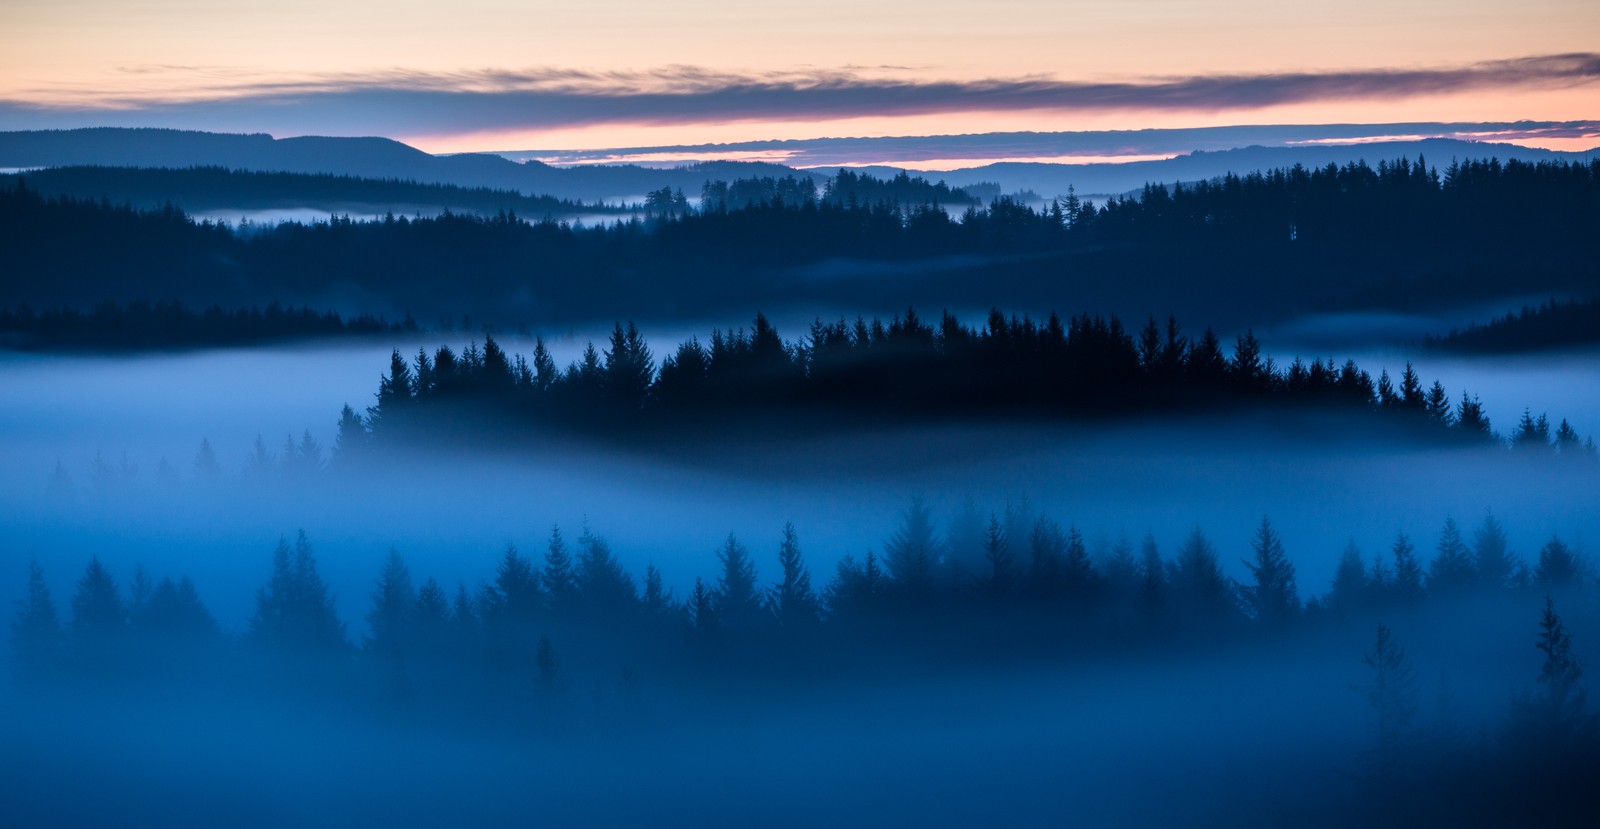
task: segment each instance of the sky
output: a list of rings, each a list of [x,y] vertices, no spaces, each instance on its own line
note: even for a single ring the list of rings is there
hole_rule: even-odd
[[[603,5],[502,0],[221,3],[192,0],[8,0],[0,6],[0,129],[155,126],[292,135],[384,135],[433,152],[611,148],[826,138],[938,135],[1002,132],[1166,129],[1248,124],[1570,121],[1600,120],[1600,2],[1581,0],[1349,0],[1339,3],[1268,0],[1085,0],[890,3],[829,0],[736,4],[706,0],[614,0]],[[1600,143],[1599,132],[1511,136],[1521,144],[1586,150]]]

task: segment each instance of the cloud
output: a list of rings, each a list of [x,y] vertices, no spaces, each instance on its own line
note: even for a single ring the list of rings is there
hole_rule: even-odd
[[[1325,144],[1332,145],[1437,138],[1498,142],[1559,138],[1597,139],[1600,144],[1600,121],[1520,121],[1506,122],[1273,125],[1068,132],[1002,132],[975,134],[795,139],[679,145],[577,149],[551,148],[504,153],[515,160],[535,159],[551,163],[648,162],[760,158],[799,167],[867,163],[900,164],[952,159],[975,161],[1028,158],[1129,160],[1168,156],[1196,151],[1217,151],[1249,146],[1278,147]]]
[[[886,67],[733,74],[694,66],[671,66],[648,72],[608,72],[563,68],[437,73],[407,71],[266,78],[183,67],[129,67],[125,77],[191,72],[205,82],[178,93],[179,84],[152,82],[143,93],[104,94],[88,89],[0,101],[0,122],[65,123],[98,116],[98,123],[136,120],[142,124],[343,133],[428,134],[560,128],[602,124],[672,124],[753,121],[804,121],[982,111],[1048,111],[1059,112],[1244,110],[1301,102],[1398,98],[1491,89],[1575,87],[1600,81],[1600,53],[1530,56],[1449,67],[1140,78],[1120,81],[1079,81],[1040,77],[963,80],[923,80]]]

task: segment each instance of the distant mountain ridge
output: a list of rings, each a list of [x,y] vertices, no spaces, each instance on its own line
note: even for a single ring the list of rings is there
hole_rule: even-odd
[[[766,162],[710,161],[669,168],[617,165],[556,167],[537,161],[519,162],[494,154],[433,155],[387,138],[300,137],[276,139],[266,134],[229,134],[163,129],[92,128],[79,130],[0,132],[0,169],[91,165],[145,167],[215,166],[238,170],[322,174],[513,190],[525,194],[587,201],[636,199],[666,186],[696,196],[706,181],[770,176],[831,177],[840,167],[798,169]],[[1005,193],[1030,189],[1046,199],[1065,193],[1070,185],[1082,197],[1102,197],[1139,189],[1146,183],[1188,182],[1301,164],[1309,167],[1425,156],[1431,165],[1445,168],[1451,160],[1486,159],[1537,161],[1588,161],[1600,159],[1600,150],[1561,152],[1512,145],[1435,138],[1422,140],[1278,147],[1253,146],[1221,151],[1198,151],[1164,160],[1083,164],[1003,162],[951,170],[912,173],[959,188],[997,181]],[[885,166],[861,168],[871,174],[890,178],[903,168]]]
[[[160,129],[90,128],[77,130],[0,132],[0,169],[67,166],[178,167],[213,166],[236,170],[342,175],[361,178],[391,179],[474,188],[512,189],[521,193],[587,201],[627,199],[636,201],[649,191],[671,186],[696,195],[706,180],[806,174],[791,168],[755,162],[710,162],[666,170],[629,165],[558,168],[537,161],[521,163],[490,154],[432,155],[388,138],[301,137],[276,139],[266,134],[228,134]]]

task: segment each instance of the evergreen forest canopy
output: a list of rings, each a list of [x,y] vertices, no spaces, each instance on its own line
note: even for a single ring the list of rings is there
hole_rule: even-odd
[[[880,556],[844,557],[826,581],[814,581],[794,525],[783,527],[773,570],[764,578],[750,549],[732,535],[717,549],[715,574],[699,576],[686,596],[675,596],[653,565],[636,581],[604,538],[587,528],[571,543],[557,526],[539,556],[506,547],[489,581],[450,589],[431,578],[416,582],[399,551],[391,550],[378,573],[354,644],[321,575],[308,537],[279,541],[246,628],[234,634],[217,625],[192,581],[134,569],[126,591],[96,557],[76,582],[65,620],[37,563],[10,626],[14,678],[22,689],[54,693],[84,684],[117,694],[179,682],[201,695],[313,698],[419,724],[483,727],[533,737],[617,727],[655,729],[727,696],[775,706],[832,680],[941,666],[985,673],[1040,659],[1093,665],[1205,647],[1214,655],[1235,649],[1251,660],[1276,660],[1280,651],[1367,662],[1372,683],[1362,687],[1375,727],[1361,756],[1325,758],[1359,783],[1346,806],[1353,815],[1378,805],[1389,820],[1492,814],[1563,820],[1593,800],[1592,775],[1600,765],[1600,737],[1560,606],[1592,620],[1595,581],[1591,565],[1561,538],[1549,538],[1530,562],[1516,556],[1500,523],[1489,514],[1467,538],[1454,519],[1446,519],[1428,563],[1403,533],[1384,554],[1367,559],[1351,544],[1327,592],[1303,600],[1292,557],[1269,519],[1263,518],[1251,539],[1245,582],[1224,577],[1219,553],[1198,525],[1166,556],[1152,535],[1137,546],[1124,536],[1092,555],[1078,529],[1020,511],[962,518],[941,538],[924,503],[914,499]],[[1469,643],[1462,613],[1488,613],[1542,653],[1543,666],[1499,715],[1484,711],[1481,735],[1448,704],[1432,725],[1416,715],[1422,702],[1416,673],[1390,622],[1440,647]],[[1358,629],[1378,631],[1370,653],[1328,653]],[[1499,607],[1528,608],[1545,596],[1542,619],[1507,617]]]
[[[909,309],[891,320],[815,322],[802,339],[788,343],[760,313],[749,330],[714,330],[706,345],[693,337],[662,358],[658,369],[650,346],[634,324],[617,324],[605,349],[589,344],[580,358],[561,370],[540,337],[530,358],[508,354],[491,336],[458,354],[446,345],[408,360],[396,349],[365,418],[346,404],[340,418],[338,445],[352,452],[373,444],[393,447],[430,438],[455,439],[462,430],[498,441],[514,435],[537,440],[553,430],[672,441],[691,435],[779,429],[788,434],[854,426],[971,419],[1048,419],[1265,409],[1383,416],[1370,422],[1416,438],[1469,444],[1500,443],[1478,399],[1463,390],[1457,399],[1437,381],[1428,386],[1409,363],[1398,379],[1384,371],[1375,379],[1352,360],[1275,363],[1251,332],[1238,336],[1229,357],[1213,330],[1188,336],[1174,317],[1161,324],[1152,317],[1134,334],[1116,318],[1082,315],[1064,323],[1054,314],[1042,323],[992,310],[982,327],[968,327],[947,311],[934,326]],[[1554,428],[1545,414],[1526,413],[1505,440],[1517,450],[1592,459],[1596,449],[1564,420]]]
[[[1437,349],[1470,353],[1496,353],[1536,351],[1600,343],[1600,296],[1585,300],[1571,298],[1566,300],[1550,299],[1536,306],[1525,305],[1518,311],[1509,311],[1506,315],[1483,324],[1473,324],[1464,329],[1455,329],[1442,336],[1426,338],[1424,345]]]
[[[1148,186],[1138,195],[1092,204],[1069,195],[1037,210],[1004,198],[956,215],[930,201],[895,201],[894,184],[846,171],[831,186],[855,180],[856,199],[784,199],[779,179],[765,201],[714,197],[695,210],[676,192],[646,200],[650,216],[593,228],[505,215],[288,223],[249,234],[191,218],[176,208],[144,210],[42,195],[25,185],[0,190],[0,236],[13,277],[0,287],[0,304],[91,306],[104,301],[175,299],[190,304],[324,303],[329,294],[357,292],[373,311],[473,317],[508,325],[603,317],[700,316],[755,306],[893,307],[909,298],[923,306],[982,307],[986,305],[1096,307],[1148,314],[1150,302],[1238,327],[1318,310],[1427,307],[1537,293],[1593,295],[1600,288],[1600,164],[1467,162],[1440,169],[1402,158],[1394,162],[1277,170],[1188,185]],[[768,183],[747,186],[766,198]]]

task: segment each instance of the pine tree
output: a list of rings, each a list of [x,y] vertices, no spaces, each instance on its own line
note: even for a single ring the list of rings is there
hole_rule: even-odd
[[[292,550],[286,539],[280,539],[273,555],[273,571],[268,583],[257,592],[255,612],[249,622],[249,636],[257,644],[269,650],[285,653],[327,654],[347,647],[343,623],[338,620],[333,601],[317,570],[314,556],[304,531],[300,531]]]
[[[1561,590],[1578,584],[1581,578],[1579,562],[1569,546],[1558,537],[1553,536],[1541,549],[1534,575],[1535,583],[1541,588],[1547,590]]]
[[[1233,608],[1233,592],[1229,582],[1223,573],[1214,548],[1197,525],[1180,547],[1171,568],[1170,585],[1173,593],[1192,613],[1215,619],[1231,615]]]
[[[508,544],[497,569],[493,587],[493,594],[496,613],[500,620],[516,629],[523,629],[536,618],[541,604],[538,577],[531,562],[520,554],[514,545]]]
[[[988,572],[981,580],[984,593],[990,600],[998,603],[1008,598],[1016,587],[1016,575],[1012,557],[1007,540],[997,515],[991,514],[989,525],[984,537],[984,553],[988,568]]]
[[[69,631],[78,655],[92,664],[111,658],[117,649],[127,622],[127,612],[114,580],[97,557],[92,557],[77,585],[71,604],[73,613]]]
[[[1586,714],[1586,691],[1577,685],[1582,676],[1581,668],[1571,651],[1571,639],[1560,616],[1555,613],[1552,599],[1547,597],[1541,621],[1541,630],[1536,647],[1546,656],[1537,680],[1545,691],[1539,707],[1552,737],[1570,739],[1585,731],[1593,731],[1594,718]]]
[[[1380,782],[1392,781],[1404,771],[1405,760],[1413,739],[1411,724],[1418,710],[1418,684],[1414,669],[1391,631],[1386,625],[1378,623],[1374,651],[1364,657],[1365,664],[1374,670],[1374,681],[1368,692],[1369,703],[1377,714],[1378,745],[1366,758],[1371,777]]]
[[[1485,442],[1496,439],[1490,425],[1489,419],[1486,415],[1478,398],[1463,391],[1457,410],[1454,427],[1468,440],[1475,442]]]
[[[717,615],[723,625],[730,628],[747,630],[758,624],[763,614],[754,565],[745,547],[730,533],[717,555],[721,569],[714,595]]]
[[[1340,614],[1348,614],[1364,607],[1368,602],[1368,576],[1355,540],[1351,539],[1345,548],[1338,563],[1327,604]]]
[[[662,575],[659,569],[653,565],[647,565],[642,603],[647,618],[660,619],[669,616],[674,612],[675,604],[669,590],[665,589]]]
[[[450,623],[450,610],[448,598],[443,588],[434,578],[430,577],[418,588],[411,613],[415,641],[419,652],[427,654],[439,654],[446,645]]]
[[[686,608],[687,615],[691,626],[703,635],[708,635],[717,628],[715,599],[711,591],[706,588],[703,579],[697,577]]]
[[[217,456],[208,439],[203,438],[196,455],[193,465],[195,476],[203,480],[212,481],[221,477],[222,471]]]
[[[1141,602],[1147,610],[1154,610],[1160,606],[1164,596],[1167,579],[1167,567],[1161,558],[1156,540],[1152,533],[1146,533],[1141,546],[1141,575],[1140,596]]]
[[[414,618],[418,597],[413,588],[409,571],[397,550],[391,546],[371,596],[371,608],[366,616],[369,632],[364,644],[368,652],[396,661],[414,647]]]
[[[779,551],[779,561],[782,572],[782,580],[772,588],[770,602],[778,623],[785,628],[798,629],[815,624],[819,618],[817,599],[812,587],[810,575],[806,568],[794,526],[792,522],[785,525]]]
[[[1283,549],[1281,538],[1271,526],[1268,518],[1264,517],[1251,542],[1254,561],[1244,561],[1256,581],[1243,592],[1257,621],[1269,626],[1281,626],[1292,620],[1299,610],[1299,601],[1295,581],[1295,568]]]
[[[1081,531],[1074,525],[1069,527],[1066,542],[1062,576],[1066,595],[1080,601],[1084,601],[1098,594],[1100,587],[1100,577],[1088,553]]]
[[[631,576],[625,572],[605,540],[591,532],[587,525],[579,539],[579,553],[575,562],[574,577],[581,601],[587,610],[603,617],[618,618],[636,605],[637,597],[635,584]]]
[[[1509,586],[1516,563],[1508,550],[1507,537],[1503,528],[1491,512],[1486,515],[1482,524],[1475,532],[1473,547],[1477,573],[1480,584],[1490,589],[1504,589]]]
[[[1428,391],[1425,401],[1425,410],[1429,420],[1439,426],[1445,428],[1455,426],[1451,403],[1448,394],[1440,382],[1436,380]]]
[[[62,633],[57,612],[41,567],[36,561],[30,561],[27,594],[19,603],[19,608],[10,625],[12,651],[18,677],[31,681],[45,678],[58,666]]]
[[[169,577],[163,577],[152,591],[148,602],[139,620],[140,633],[157,637],[173,648],[204,646],[215,643],[220,638],[220,629],[214,618],[202,601],[192,581],[186,576],[175,582]]]
[[[559,526],[553,525],[545,554],[541,577],[548,604],[552,612],[558,616],[569,614],[576,609],[578,593],[571,557],[567,550]]]
[[[910,506],[903,515],[902,525],[885,544],[885,565],[891,578],[899,590],[912,597],[924,596],[929,588],[931,562],[938,558],[938,543],[930,513],[921,496],[913,498]]]
[[[1476,568],[1461,535],[1459,528],[1452,517],[1448,517],[1435,550],[1436,554],[1429,568],[1428,588],[1434,591],[1455,591],[1471,587],[1477,580]]]
[[[1401,531],[1397,536],[1391,550],[1394,560],[1394,572],[1391,591],[1395,599],[1404,605],[1410,606],[1420,602],[1423,596],[1423,576],[1421,566],[1415,556],[1414,547],[1405,533]]]

